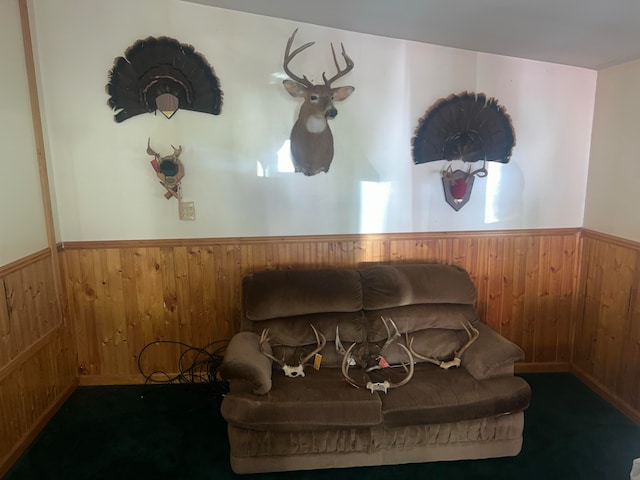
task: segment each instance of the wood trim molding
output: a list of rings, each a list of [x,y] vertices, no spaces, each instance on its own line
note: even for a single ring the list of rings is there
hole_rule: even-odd
[[[450,236],[479,238],[488,237],[539,236],[576,234],[630,248],[640,249],[640,242],[635,241],[588,229],[576,227],[572,228],[503,230],[469,231],[415,232],[402,233],[370,234],[303,235],[297,236],[234,237],[227,237],[179,239],[104,240],[72,241],[57,244],[57,251],[67,250],[113,248],[148,248],[226,244],[234,244],[243,245],[259,243],[263,244],[312,242],[332,240],[337,242],[383,240],[405,240],[410,239],[423,240],[439,238]]]
[[[584,237],[591,238],[612,244],[618,246],[640,250],[640,242],[639,242],[605,233],[600,232],[588,229],[582,229],[582,236]]]
[[[57,307],[60,318],[64,321],[62,287],[62,279],[58,256],[58,252],[55,234],[55,227],[45,149],[45,145],[37,84],[36,67],[30,26],[29,9],[26,0],[19,0],[19,5],[24,53],[28,84],[37,160],[39,172],[40,185],[48,245],[51,255],[51,260],[53,272],[53,280],[57,301]]]
[[[515,369],[514,369],[516,373],[549,373],[570,372],[570,366],[569,362],[530,362],[528,363],[519,363],[515,364]]]
[[[45,145],[42,124],[37,85],[35,63],[30,26],[29,11],[28,12],[27,0],[19,0],[19,4],[23,41],[24,53],[31,106],[32,119],[34,130],[36,152],[39,170],[40,182],[49,247],[55,250],[55,231],[53,219],[53,213],[44,146]]]
[[[62,327],[62,325],[57,325],[33,343],[7,364],[0,369],[0,382],[1,382],[12,373],[30,359],[41,349],[46,346]]]
[[[145,383],[145,377],[141,374],[128,374],[124,375],[79,375],[77,378],[80,386],[94,386],[117,385],[139,385]],[[170,373],[169,375],[179,375]]]
[[[483,238],[490,237],[539,236],[579,234],[580,228],[564,228],[560,229],[537,229],[468,231],[432,232],[391,233],[381,234],[346,234],[324,235],[277,236],[255,237],[231,237],[209,238],[177,239],[118,240],[78,241],[64,242],[63,250],[122,248],[148,248],[198,246],[206,245],[229,244],[239,245],[262,244],[301,243],[323,241],[344,242],[386,240],[423,240],[436,239],[450,236],[461,237]]]
[[[574,359],[576,331],[580,322],[581,324],[584,314],[584,304],[582,279],[583,277],[583,269],[585,266],[582,260],[584,252],[584,237],[581,231],[578,241],[576,256],[576,262],[574,282],[575,290],[572,301],[572,312],[573,316],[571,320],[571,327],[569,339],[569,365],[572,367]]]
[[[570,372],[586,385],[586,386],[615,407],[634,423],[640,426],[640,411],[637,410],[608,389],[590,375],[587,374],[573,364],[570,371]]]
[[[17,260],[4,266],[0,266],[0,277],[13,273],[22,269],[28,266],[36,263],[51,256],[51,252],[49,248],[46,248]]]

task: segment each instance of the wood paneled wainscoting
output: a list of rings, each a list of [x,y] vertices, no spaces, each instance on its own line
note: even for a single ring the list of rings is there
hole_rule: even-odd
[[[593,389],[615,405],[634,421],[640,423],[640,244],[588,230],[583,230],[581,242],[581,265],[579,281],[579,300],[580,310],[576,313],[581,320],[576,326],[572,359],[572,371]]]
[[[478,289],[478,307],[483,321],[524,348],[527,358],[518,368],[530,371],[568,371],[575,306],[580,231],[576,229],[550,230],[319,236],[174,240],[87,242],[65,243],[63,254],[63,272],[71,318],[75,321],[81,384],[138,383],[145,381],[139,372],[138,357],[144,346],[156,340],[176,341],[196,347],[203,347],[211,342],[230,338],[239,328],[242,275],[264,269],[344,267],[355,268],[377,263],[443,262],[460,265],[469,271]],[[162,343],[146,350],[141,361],[144,372],[156,371],[175,372],[181,346]]]
[[[77,385],[75,369],[75,347],[69,326],[63,321],[61,306],[56,294],[51,250],[47,249],[0,268],[0,400],[2,407],[0,411],[0,477],[8,469]]]

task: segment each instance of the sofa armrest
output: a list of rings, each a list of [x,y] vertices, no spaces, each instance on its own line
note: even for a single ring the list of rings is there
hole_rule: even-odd
[[[469,348],[462,357],[461,364],[473,377],[479,380],[495,377],[509,375],[513,375],[515,362],[522,361],[525,357],[524,351],[516,344],[505,338],[485,324],[479,323],[476,327],[480,333],[479,337]]]
[[[220,376],[225,380],[241,379],[247,382],[251,385],[253,393],[262,395],[270,391],[272,384],[271,374],[272,372],[272,360],[268,358],[260,352],[259,344],[260,338],[256,333],[250,332],[241,332],[234,335],[227,347],[222,363],[219,369]]]

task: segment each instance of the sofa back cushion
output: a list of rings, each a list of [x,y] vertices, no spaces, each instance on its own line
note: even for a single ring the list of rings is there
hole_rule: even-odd
[[[353,343],[361,343],[367,340],[367,327],[362,308],[362,293],[359,271],[344,269],[317,269],[315,270],[281,270],[263,271],[247,275],[243,279],[243,298],[242,329],[260,334],[265,328],[269,328],[273,353],[278,358],[284,358],[289,365],[297,365],[300,359],[315,348],[316,342],[311,324],[326,338],[327,343],[322,352],[323,357],[322,366],[339,366],[342,359],[337,353],[334,344],[338,328],[340,336],[347,346]]]
[[[469,324],[476,326],[479,321],[475,304],[477,296],[476,289],[468,273],[458,266],[442,264],[416,264],[414,265],[378,265],[361,270],[363,297],[363,306],[369,332],[369,342],[381,345],[387,338],[387,331],[381,317],[393,320],[402,336],[396,343],[406,343],[407,337],[413,339],[415,350],[424,355],[440,360],[451,360],[455,353],[469,338],[463,326]],[[383,354],[389,363],[407,362],[406,353],[394,344]]]
[[[387,319],[391,318],[397,326],[400,333],[413,332],[428,329],[436,329],[463,330],[462,324],[470,323],[475,326],[479,322],[476,308],[471,305],[447,304],[420,304],[395,307],[376,310],[368,310],[364,312],[369,329],[369,340],[376,342],[387,337],[386,330],[380,317]]]
[[[326,337],[327,344],[323,350],[323,366],[339,366],[343,357],[336,352],[334,344],[337,328],[342,342],[346,349],[353,343],[370,343],[372,353],[387,339],[387,331],[379,317],[392,318],[402,335],[412,337],[417,351],[446,361],[468,339],[463,324],[477,324],[476,289],[467,272],[460,267],[441,264],[418,264],[414,265],[378,265],[363,269],[268,270],[246,275],[243,279],[243,296],[242,329],[260,334],[265,328],[269,329],[273,354],[294,366],[317,345],[310,324]],[[406,353],[395,346],[390,359],[395,363],[406,361]]]
[[[374,310],[400,306],[424,304],[453,304],[474,305],[476,301],[476,289],[467,272],[458,266],[442,264],[419,264],[415,265],[378,265],[361,270],[363,297],[363,306],[365,310]]]
[[[343,269],[321,269],[319,270],[275,270],[263,271],[247,275],[243,279],[243,302],[244,314],[248,320],[257,321],[285,317],[289,317],[326,312],[356,312],[362,309],[362,290],[358,271]]]
[[[270,329],[272,351],[276,358],[284,358],[289,365],[297,365],[300,358],[304,357],[316,347],[315,335],[310,325],[314,326],[318,332],[325,336],[326,342],[325,348],[320,352],[323,356],[322,366],[341,366],[342,356],[337,353],[335,346],[336,330],[339,329],[340,338],[347,349],[352,343],[361,343],[366,341],[368,332],[366,322],[362,311],[352,313],[334,312],[271,319],[253,323],[253,331],[260,334],[265,327]]]

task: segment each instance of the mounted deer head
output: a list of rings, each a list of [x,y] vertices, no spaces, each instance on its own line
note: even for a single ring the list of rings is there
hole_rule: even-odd
[[[331,47],[334,62],[338,73],[329,79],[323,74],[324,85],[315,85],[304,75],[300,78],[289,69],[289,64],[295,56],[315,43],[310,41],[291,52],[291,48],[297,32],[297,28],[288,40],[285,51],[284,60],[284,70],[290,79],[283,81],[284,87],[292,96],[304,99],[298,118],[292,129],[290,137],[291,149],[295,171],[309,176],[328,171],[333,158],[333,137],[327,121],[335,117],[338,113],[333,102],[344,100],[354,91],[354,87],[348,86],[331,88],[331,84],[352,70],[354,66],[353,61],[348,57],[342,44],[342,55],[346,63],[344,70],[340,69],[333,45]]]

